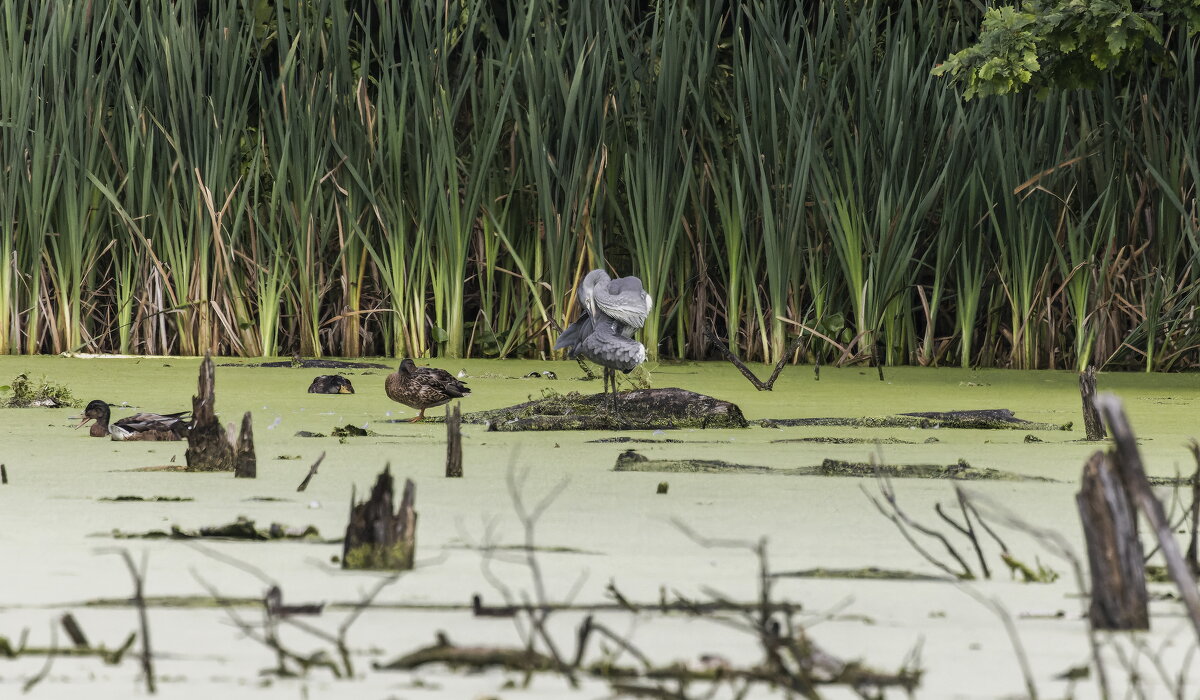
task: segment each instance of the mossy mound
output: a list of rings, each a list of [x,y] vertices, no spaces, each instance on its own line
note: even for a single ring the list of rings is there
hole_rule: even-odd
[[[0,387],[0,391],[11,392],[11,396],[0,402],[0,406],[14,408],[37,407],[79,407],[81,403],[66,386],[52,382],[43,376],[37,383],[33,382],[25,372],[15,376],[9,386]]]
[[[747,428],[748,424],[738,405],[709,396],[677,388],[641,389],[618,393],[618,410],[611,414],[607,408],[607,398],[603,394],[551,393],[543,398],[508,407],[464,414],[463,423],[486,424],[491,431],[566,430],[645,430],[691,428]],[[444,420],[440,417],[431,417],[432,422]]]

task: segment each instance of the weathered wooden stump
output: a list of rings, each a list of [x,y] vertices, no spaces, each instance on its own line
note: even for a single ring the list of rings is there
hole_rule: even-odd
[[[447,455],[445,477],[462,477],[461,416],[460,405],[456,402],[452,408],[448,406],[446,412],[447,438]]]
[[[188,446],[185,455],[188,471],[234,471],[236,477],[256,478],[256,461],[252,430],[252,416],[249,411],[244,414],[240,432],[235,435],[233,423],[226,430],[222,428],[215,414],[215,373],[211,355],[207,354],[200,367],[197,393],[193,398],[193,421],[187,435]]]
[[[1139,512],[1147,519],[1158,541],[1161,555],[1165,561],[1168,574],[1175,584],[1197,637],[1200,641],[1200,594],[1195,577],[1185,561],[1162,502],[1156,497],[1144,469],[1134,433],[1124,412],[1122,402],[1112,394],[1105,393],[1097,396],[1095,404],[1115,442],[1112,456],[1126,493]]]
[[[199,371],[198,392],[193,398],[193,420],[187,436],[188,446],[185,453],[187,471],[228,471],[234,469],[235,450],[214,412],[215,395],[214,390],[214,366],[210,355],[206,354]]]
[[[236,478],[256,478],[256,460],[252,430],[252,415],[248,410],[244,415],[240,432],[234,445],[234,465]]]
[[[353,495],[350,519],[345,535],[342,565],[344,569],[367,569],[408,570],[413,568],[415,545],[415,529],[417,516],[414,509],[415,497],[415,484],[407,478],[399,509],[393,512],[393,479],[388,465],[379,475],[368,500],[358,503]]]
[[[1079,378],[1085,433],[1085,439],[1089,441],[1102,440],[1107,436],[1100,414],[1095,405],[1096,385],[1096,368],[1090,365],[1085,372],[1080,373]]]
[[[1084,532],[1091,577],[1091,600],[1089,616],[1093,628],[1112,630],[1149,629],[1148,598],[1144,565],[1144,553],[1138,534],[1137,513],[1130,500],[1112,457],[1104,452],[1096,451],[1084,467],[1081,488],[1076,497]]]

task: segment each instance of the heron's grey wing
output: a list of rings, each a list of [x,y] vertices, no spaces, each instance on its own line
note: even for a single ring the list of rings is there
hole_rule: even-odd
[[[612,281],[606,285],[599,285],[593,291],[593,302],[597,309],[620,323],[635,329],[643,326],[652,307],[652,300],[645,291],[640,280],[635,277],[624,277]]]
[[[555,350],[560,350],[566,348],[574,348],[580,344],[583,340],[593,332],[593,319],[585,310],[584,314],[568,327],[559,337],[554,347]]]
[[[646,360],[645,347],[639,342],[621,335],[602,332],[594,332],[586,338],[580,346],[580,351],[585,357],[602,366],[626,372],[630,371]]]

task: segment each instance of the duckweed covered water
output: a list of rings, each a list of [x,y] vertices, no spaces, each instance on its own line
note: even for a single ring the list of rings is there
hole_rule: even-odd
[[[362,679],[342,682],[316,670],[309,680],[260,681],[259,671],[274,664],[272,652],[240,635],[215,607],[152,608],[150,620],[166,697],[282,698],[367,696],[427,698],[569,696],[561,680],[540,677],[528,691],[505,690],[502,672],[467,676],[431,669],[414,675],[369,672],[369,665],[431,644],[440,628],[462,644],[520,644],[511,621],[475,618],[462,609],[476,593],[495,605],[504,601],[483,575],[479,546],[513,547],[524,537],[510,499],[510,472],[528,469],[523,493],[528,507],[566,478],[567,484],[534,530],[547,591],[558,602],[577,587],[579,603],[607,603],[610,580],[632,601],[658,601],[664,589],[703,599],[709,587],[741,601],[756,596],[756,563],[748,549],[707,549],[688,538],[671,520],[679,520],[703,535],[749,542],[768,536],[771,566],[778,571],[887,571],[912,573],[912,578],[781,577],[776,594],[833,616],[811,631],[833,653],[894,671],[918,639],[924,639],[922,696],[992,697],[1023,692],[1023,682],[1002,626],[992,612],[938,578],[942,573],[919,556],[861,492],[875,488],[872,477],[672,473],[668,494],[656,494],[662,474],[612,471],[627,443],[597,441],[628,436],[640,454],[655,460],[706,459],[780,470],[825,462],[951,465],[964,460],[974,468],[1053,479],[1062,483],[983,481],[967,485],[1037,524],[1055,528],[1083,552],[1073,498],[1082,464],[1097,445],[1082,442],[1075,373],[903,368],[887,370],[881,383],[872,368],[823,369],[817,382],[809,367],[789,367],[770,392],[757,392],[727,363],[652,366],[654,387],[676,386],[735,402],[751,423],[750,429],[605,432],[487,433],[482,426],[463,425],[464,479],[444,479],[444,425],[398,423],[416,414],[383,395],[384,369],[348,369],[355,395],[307,394],[312,377],[331,370],[219,366],[216,373],[217,410],[228,422],[253,412],[259,479],[235,481],[231,474],[182,473],[184,443],[116,443],[73,430],[79,408],[0,409],[0,457],[11,482],[0,487],[0,636],[15,640],[27,626],[31,645],[49,645],[51,622],[70,609],[93,640],[118,645],[137,624],[128,607],[83,605],[128,596],[132,586],[123,562],[105,551],[120,546],[148,557],[147,595],[164,601],[204,598],[203,580],[242,602],[261,599],[267,584],[258,576],[223,559],[244,561],[281,586],[286,602],[335,604],[316,624],[332,631],[379,575],[341,572],[339,543],[113,540],[110,532],[190,531],[246,519],[315,530],[334,541],[344,530],[352,489],[366,490],[384,465],[417,483],[418,567],[381,594],[384,610],[368,611],[349,634]],[[1088,658],[1082,609],[1068,565],[1020,534],[1003,533],[1020,560],[1047,564],[1063,575],[1052,584],[1025,584],[999,577],[973,586],[1003,601],[1014,616],[1042,692],[1062,695],[1067,685],[1054,677]],[[0,357],[0,378],[25,372],[66,385],[83,402],[97,397],[114,404],[113,419],[141,410],[167,412],[190,408],[199,361],[193,358]],[[1194,469],[1185,441],[1199,432],[1200,375],[1101,374],[1100,388],[1123,397],[1152,476],[1168,477]],[[544,390],[600,392],[600,382],[583,382],[574,362],[435,360],[430,364],[465,374],[474,393],[462,402],[463,411],[493,409],[542,397]],[[1039,442],[1025,442],[1026,431],[754,425],[762,419],[840,417],[988,408],[1010,408],[1019,418],[1051,424],[1077,423],[1072,431],[1038,431]],[[707,621],[675,617],[643,620],[633,641],[663,663],[715,653],[735,663],[752,663],[760,652],[753,640]],[[132,655],[120,666],[62,658],[34,694],[43,697],[126,697],[139,686]],[[931,506],[954,501],[950,483],[938,480],[895,480],[893,486],[906,512],[932,526],[941,525]],[[1160,660],[1177,670],[1189,641],[1171,601],[1154,602],[1151,645],[1178,634]],[[0,660],[0,697],[13,694],[44,665],[44,657]],[[491,569],[512,591],[532,591],[528,570],[505,548]],[[297,438],[297,431],[328,434],[349,424],[369,433],[358,437]],[[552,617],[555,631],[570,641],[578,615]],[[304,493],[295,490],[321,451],[327,458]],[[607,611],[606,625],[625,630],[629,615]],[[592,685],[578,697],[602,696],[603,686]],[[525,375],[551,369],[558,380]],[[993,570],[1006,571],[993,547]]]

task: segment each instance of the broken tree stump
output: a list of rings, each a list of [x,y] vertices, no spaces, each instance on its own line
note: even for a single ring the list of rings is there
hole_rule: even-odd
[[[1089,366],[1085,371],[1080,373],[1079,378],[1085,433],[1085,439],[1089,441],[1103,440],[1107,435],[1100,414],[1095,405],[1096,385],[1096,371],[1094,366]]]
[[[4,464],[0,464],[0,484],[8,484],[8,477],[6,467]]]
[[[1083,527],[1091,578],[1091,598],[1089,616],[1092,628],[1110,630],[1140,630],[1149,628],[1148,601],[1143,550],[1138,534],[1137,513],[1132,504],[1111,455],[1097,450],[1084,466],[1081,489],[1075,496]]]
[[[252,430],[252,414],[248,410],[244,415],[240,432],[234,445],[234,458],[235,478],[256,478],[256,460]]]
[[[229,471],[234,469],[234,447],[230,442],[214,411],[215,396],[214,391],[214,366],[210,354],[206,354],[200,366],[197,394],[193,398],[193,420],[187,436],[188,446],[185,453],[187,471]]]
[[[460,405],[456,402],[452,408],[448,406],[446,412],[447,438],[447,455],[445,473],[445,477],[462,477],[461,416]]]
[[[399,509],[393,512],[393,480],[389,465],[380,473],[367,501],[358,504],[353,494],[349,522],[345,536],[342,563],[343,569],[409,570],[413,568],[416,516],[414,508],[415,498],[415,484],[407,478]]]
[[[1097,396],[1096,405],[1114,440],[1113,457],[1126,492],[1133,503],[1150,524],[1159,543],[1161,555],[1165,558],[1168,573],[1177,588],[1198,640],[1200,640],[1200,595],[1195,578],[1185,561],[1162,503],[1155,495],[1144,468],[1133,431],[1124,412],[1122,402],[1114,394],[1104,393]]]

